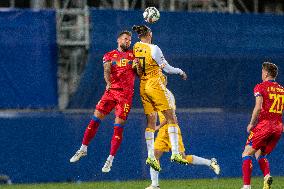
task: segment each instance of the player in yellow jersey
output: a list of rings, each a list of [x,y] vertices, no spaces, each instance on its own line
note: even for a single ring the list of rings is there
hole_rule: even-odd
[[[183,164],[188,164],[187,160],[183,158],[178,149],[178,125],[177,121],[175,117],[175,110],[170,106],[169,95],[168,91],[166,90],[165,79],[164,75],[162,74],[162,70],[170,74],[178,74],[185,80],[188,78],[185,72],[178,68],[175,68],[169,65],[165,59],[161,50],[158,46],[152,44],[152,33],[150,28],[144,25],[139,26],[133,26],[133,30],[137,32],[138,36],[141,41],[136,43],[133,48],[133,52],[136,58],[138,59],[142,69],[142,73],[140,76],[140,94],[144,109],[147,119],[147,127],[145,131],[145,137],[147,145],[148,155],[146,162],[146,164],[150,165],[154,170],[159,171],[161,170],[160,164],[157,160],[154,155],[154,135],[156,123],[156,112],[162,112],[166,119],[168,124],[168,131],[171,145],[172,149],[171,161]]]
[[[161,112],[158,112],[159,119],[160,125],[156,126],[156,130],[158,130],[158,133],[154,143],[154,151],[156,159],[159,160],[163,154],[165,152],[169,152],[171,149],[170,138],[169,140],[168,126],[167,122],[164,116]],[[178,127],[179,142],[178,140],[179,147],[179,151],[183,158],[187,160],[189,164],[196,165],[206,165],[209,167],[218,175],[220,174],[220,168],[215,158],[212,158],[211,160],[200,157],[193,155],[186,155],[181,132],[180,128]],[[153,168],[150,168],[150,172],[151,180],[152,182],[150,186],[145,189],[160,189],[159,184],[159,172],[154,170]],[[167,89],[166,89],[170,95],[170,103],[171,107],[175,110],[176,108],[174,95]]]

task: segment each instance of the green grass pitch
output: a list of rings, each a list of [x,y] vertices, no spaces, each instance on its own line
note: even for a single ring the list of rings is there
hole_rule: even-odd
[[[18,185],[14,184],[10,185],[2,185],[0,189],[143,189],[150,184],[150,180],[140,180],[138,181],[116,182],[94,182],[72,183],[60,183],[38,184],[22,184]],[[240,189],[242,184],[241,178],[223,178],[221,179],[199,179],[177,180],[161,180],[160,185],[161,189]],[[272,189],[284,189],[284,177],[273,177],[273,182]],[[263,178],[252,178],[252,188],[258,189],[262,189]]]

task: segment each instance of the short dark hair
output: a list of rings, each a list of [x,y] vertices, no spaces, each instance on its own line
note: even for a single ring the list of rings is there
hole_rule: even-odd
[[[144,25],[139,25],[141,26],[134,25],[132,28],[133,31],[137,32],[137,33],[140,39],[140,37],[142,37],[146,36],[150,31],[151,33],[151,30],[148,26]]]
[[[118,38],[125,34],[129,36],[132,36],[132,32],[127,30],[124,30],[119,33],[117,38]]]
[[[278,68],[274,63],[268,62],[264,62],[262,65],[262,69],[266,70],[271,77],[276,78],[278,74]]]

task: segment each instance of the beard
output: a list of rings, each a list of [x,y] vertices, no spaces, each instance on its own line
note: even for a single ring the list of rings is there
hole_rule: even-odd
[[[124,44],[121,44],[120,46],[121,48],[124,52],[128,50],[129,48],[130,47]]]

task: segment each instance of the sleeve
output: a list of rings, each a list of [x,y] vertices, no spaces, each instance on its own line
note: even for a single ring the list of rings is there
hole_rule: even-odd
[[[177,74],[182,75],[183,73],[183,71],[181,69],[173,67],[170,65],[169,64],[164,57],[164,56],[161,50],[158,46],[154,45],[152,49],[152,57],[157,63],[166,73],[173,74]]]
[[[264,95],[262,93],[262,88],[260,84],[257,84],[254,89],[254,95],[255,97],[260,96]]]
[[[103,57],[103,64],[107,62],[111,61],[111,57],[109,53],[106,53]]]

